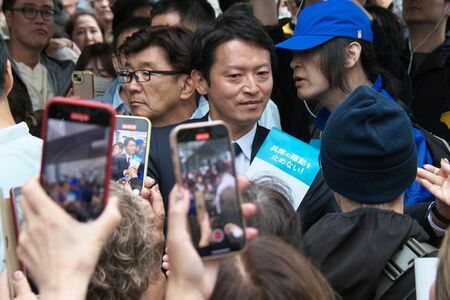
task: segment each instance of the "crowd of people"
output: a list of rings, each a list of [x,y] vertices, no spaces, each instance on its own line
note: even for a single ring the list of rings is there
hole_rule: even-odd
[[[450,299],[450,240],[447,231],[450,221],[450,60],[450,0],[94,0],[3,0],[0,20],[0,186],[3,198],[9,198],[9,188],[22,186],[21,208],[25,225],[19,236],[17,253],[28,274],[15,270],[10,278],[4,272],[0,282],[0,299],[53,299],[416,299],[413,259],[437,255],[440,260],[430,299]],[[40,135],[43,112],[49,99],[56,96],[77,97],[72,81],[73,71],[90,71],[107,88],[90,100],[110,104],[117,114],[146,117],[152,124],[150,144],[129,136],[116,140],[113,152],[112,181],[107,206],[95,221],[71,217],[56,203],[60,200],[102,190],[92,177],[78,181],[71,178],[46,192],[35,177],[41,169],[42,142]],[[274,126],[306,143],[319,140],[321,168],[303,199],[293,199],[280,178],[265,177],[250,183],[244,176]],[[231,158],[207,159],[184,173],[185,187],[177,184],[169,137],[177,125],[222,119],[228,126],[234,149],[234,169]],[[248,226],[239,230],[247,238],[245,250],[217,259],[203,261],[196,249],[209,246],[214,238],[210,228],[220,226],[220,216],[229,212],[232,201],[221,196],[222,189],[236,189],[236,181],[242,202],[240,210]],[[4,271],[4,241],[0,229],[0,271]],[[146,178],[143,171],[144,147],[150,147]],[[38,290],[31,290],[27,277],[31,277]],[[71,200],[72,210],[80,211]]]

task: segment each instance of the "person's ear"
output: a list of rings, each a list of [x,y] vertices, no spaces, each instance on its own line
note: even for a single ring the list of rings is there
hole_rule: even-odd
[[[8,60],[7,60],[5,68],[5,78],[4,89],[4,93],[7,95],[11,92],[14,82],[13,78],[11,62]]]
[[[351,68],[355,66],[358,62],[360,60],[362,48],[361,45],[357,42],[352,42],[347,46],[346,57],[346,62],[345,66],[350,69]]]
[[[198,70],[194,70],[191,72],[191,76],[193,80],[194,85],[197,91],[200,95],[206,95],[207,93],[208,84],[202,73]]]
[[[195,87],[194,82],[191,76],[187,75],[186,75],[182,82],[182,87],[180,95],[180,99],[183,100],[187,100],[191,99],[192,95],[196,92],[196,88]]]

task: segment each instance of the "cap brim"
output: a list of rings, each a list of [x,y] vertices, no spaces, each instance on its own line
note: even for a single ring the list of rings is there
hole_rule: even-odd
[[[308,50],[316,47],[334,38],[334,36],[311,35],[295,35],[290,38],[282,42],[277,44],[276,47],[278,48],[296,51]]]

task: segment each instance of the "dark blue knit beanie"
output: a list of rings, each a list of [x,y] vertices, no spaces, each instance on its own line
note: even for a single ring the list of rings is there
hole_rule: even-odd
[[[356,202],[364,204],[377,204],[389,202],[402,194],[415,178],[417,169],[417,157],[412,128],[409,118],[400,106],[371,88],[366,86],[360,86],[341,104],[333,111],[322,133],[320,159],[325,181],[332,190]]]

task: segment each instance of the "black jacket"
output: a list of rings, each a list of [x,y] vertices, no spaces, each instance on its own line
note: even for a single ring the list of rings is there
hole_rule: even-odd
[[[147,175],[153,178],[158,184],[164,201],[166,212],[167,210],[168,196],[176,181],[172,158],[169,139],[170,133],[177,125],[199,122],[208,120],[208,114],[204,117],[199,119],[193,119],[182,122],[178,124],[175,124],[160,128],[154,128],[152,131],[152,136],[150,146],[150,154],[148,166]],[[269,130],[264,127],[257,125],[257,129],[255,135],[252,145],[251,161],[253,159],[263,143],[269,132]]]
[[[450,37],[444,43],[444,44],[429,54],[425,61],[416,69],[413,63],[411,74],[410,73],[413,88],[414,96],[411,107],[415,117],[415,121],[424,128],[445,140],[450,141],[450,129],[443,123],[440,120],[442,114],[450,111]],[[409,62],[409,53],[405,53],[403,57],[406,66]]]
[[[413,237],[420,242],[428,241],[429,236],[416,221],[407,215],[396,213],[392,211],[370,208],[360,208],[348,213],[338,213],[328,214],[311,227],[304,236],[304,252],[321,270],[333,288],[345,299],[372,299],[375,295],[379,277],[393,253],[409,239]]]
[[[152,134],[147,175],[153,178],[158,183],[163,198],[166,211],[168,211],[168,196],[176,181],[170,147],[169,137],[171,130],[180,124],[176,124],[165,127],[152,129]],[[313,224],[323,216],[328,213],[335,212],[339,210],[331,191],[325,183],[323,179],[323,175],[320,170],[300,205],[297,211],[300,214],[302,223],[302,230],[305,231]],[[258,125],[254,140],[252,144],[251,162],[253,160],[263,143],[270,130]],[[207,116],[200,119],[193,119],[179,123],[184,124],[208,120]]]

